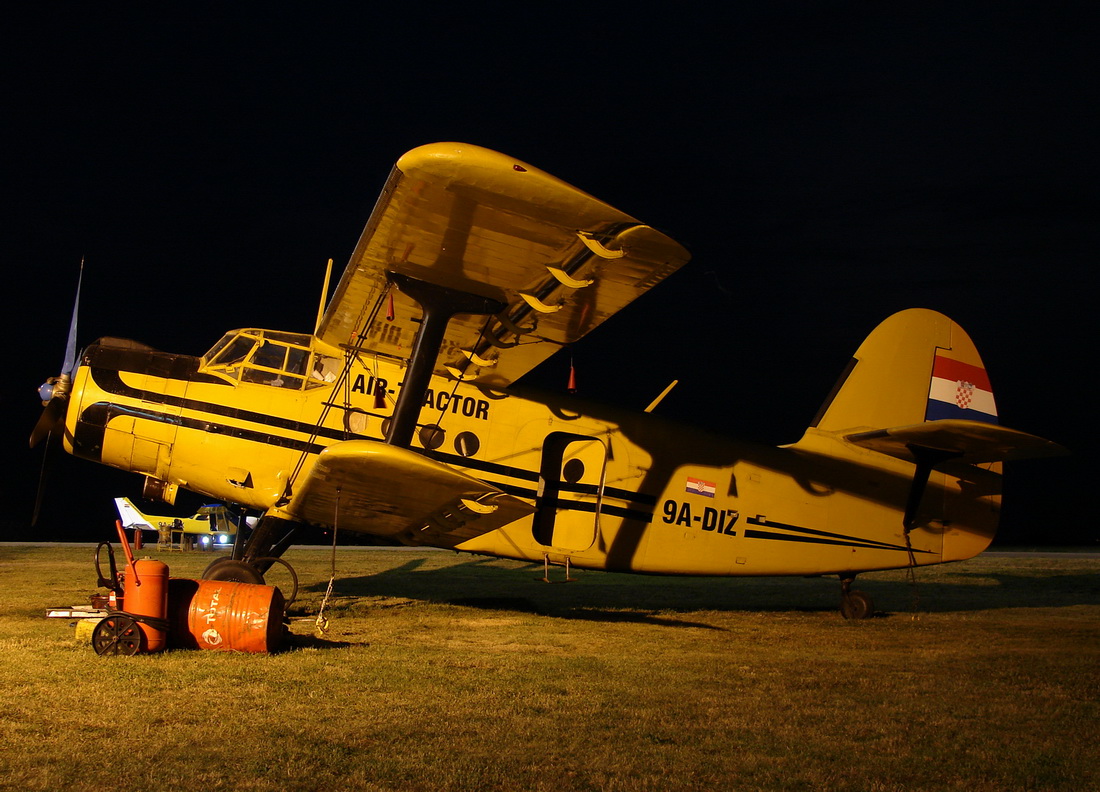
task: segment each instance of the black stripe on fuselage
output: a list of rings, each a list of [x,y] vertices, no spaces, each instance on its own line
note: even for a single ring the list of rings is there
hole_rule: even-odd
[[[118,370],[93,368],[91,373],[95,384],[104,392],[146,403],[241,420],[269,427],[337,441],[348,439],[345,432],[310,423],[188,398],[168,395],[158,391],[138,389],[123,382]],[[222,423],[178,416],[145,408],[135,408],[110,402],[100,402],[87,408],[81,418],[85,426],[103,429],[111,418],[125,414],[144,419],[318,455],[326,446],[316,443],[293,439],[284,435],[240,428]],[[446,464],[524,481],[538,482],[539,472],[444,452],[412,448],[416,452]],[[603,497],[622,500],[642,508],[655,506],[658,497],[623,489],[604,487]],[[605,504],[600,509],[601,513],[649,522],[653,511],[642,511]],[[559,491],[595,495],[599,491],[595,485],[562,483]],[[518,486],[494,483],[503,490],[521,497],[536,498],[536,491]],[[562,500],[562,508],[594,512],[595,505]],[[102,449],[102,439],[100,434],[96,447]],[[358,439],[382,440],[355,435]]]
[[[458,468],[468,468],[483,472],[535,482],[539,480],[539,474],[535,471],[433,450],[412,449],[431,458]],[[603,496],[632,502],[641,507],[654,507],[658,499],[657,496],[606,486],[603,489]],[[597,495],[601,492],[597,485],[561,482],[558,487],[559,491],[577,494]]]
[[[129,416],[144,420],[175,425],[181,427],[315,454],[320,453],[326,446],[293,439],[285,436],[214,423],[208,421],[172,415],[110,402],[99,402],[86,408],[82,413],[76,437],[78,446],[84,449],[94,449],[98,452],[102,451],[103,432],[110,421],[119,416]],[[90,459],[87,454],[78,454]]]
[[[785,531],[790,531],[795,533],[781,533],[774,531],[746,529],[743,535],[747,538],[752,538],[813,544],[824,544],[872,549],[882,549],[902,551],[909,551],[905,546],[870,540],[859,537],[829,532],[765,520],[758,517],[751,517],[746,520],[748,524]],[[917,553],[934,554],[932,551],[913,548],[912,552]]]
[[[345,440],[345,433],[339,430],[331,429],[310,423],[288,419],[220,404],[164,394],[158,391],[144,390],[127,385],[121,378],[117,370],[92,369],[92,377],[98,387],[106,393],[139,400],[143,402],[247,421],[267,426],[338,440]],[[170,422],[173,416],[160,414],[166,419]]]

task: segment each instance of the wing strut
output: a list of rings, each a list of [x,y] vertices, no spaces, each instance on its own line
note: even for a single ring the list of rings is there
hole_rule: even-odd
[[[496,299],[435,284],[405,274],[390,272],[387,276],[401,291],[417,301],[423,310],[420,328],[417,332],[407,370],[392,416],[386,444],[407,448],[411,442],[422,405],[449,322],[455,314],[491,315],[503,311],[507,304]]]

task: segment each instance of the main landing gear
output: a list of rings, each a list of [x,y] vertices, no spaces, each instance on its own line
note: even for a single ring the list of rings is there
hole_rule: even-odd
[[[873,599],[863,591],[851,589],[851,585],[854,581],[856,575],[841,575],[841,605],[840,609],[842,616],[846,619],[864,619],[871,618],[874,614]]]
[[[264,576],[274,564],[284,566],[291,579],[291,591],[283,594],[288,607],[296,598],[298,591],[298,578],[292,566],[280,557],[290,545],[298,526],[294,523],[274,518],[263,517],[245,541],[241,541],[242,524],[239,528],[231,557],[215,559],[203,572],[201,579],[256,584],[265,584]],[[286,533],[276,542],[275,537],[280,528]]]

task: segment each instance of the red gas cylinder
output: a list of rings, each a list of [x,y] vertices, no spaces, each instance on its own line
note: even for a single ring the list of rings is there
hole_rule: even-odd
[[[169,569],[165,563],[150,559],[142,559],[134,562],[133,569],[125,574],[123,604],[126,613],[163,621],[167,618]],[[144,622],[138,623],[145,637],[145,652],[155,652],[164,649],[167,644],[167,632]]]
[[[279,590],[271,586],[227,581],[175,579],[169,580],[169,600],[168,615],[172,645],[181,648],[250,652],[272,652],[281,645],[283,633],[284,598]]]

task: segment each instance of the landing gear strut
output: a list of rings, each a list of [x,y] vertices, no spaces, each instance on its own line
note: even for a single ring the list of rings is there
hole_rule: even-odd
[[[846,619],[864,619],[871,618],[874,614],[873,599],[863,591],[851,589],[851,585],[854,581],[855,575],[841,576],[841,605],[840,609],[842,616]]]

